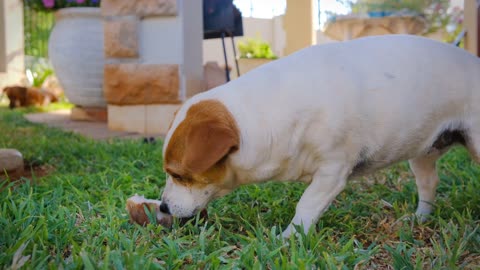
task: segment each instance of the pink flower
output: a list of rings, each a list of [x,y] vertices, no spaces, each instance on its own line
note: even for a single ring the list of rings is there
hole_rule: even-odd
[[[53,8],[55,4],[55,1],[53,0],[42,0],[43,4],[46,8]]]
[[[85,1],[86,0],[76,0],[77,4],[83,4]]]

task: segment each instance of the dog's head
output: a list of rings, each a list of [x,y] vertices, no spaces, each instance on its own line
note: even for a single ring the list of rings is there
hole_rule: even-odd
[[[6,94],[10,101],[9,107],[12,109],[16,107],[24,106],[24,105],[26,98],[27,88],[22,86],[11,86],[3,88],[3,92]]]
[[[228,163],[228,157],[240,147],[240,134],[233,116],[221,102],[214,100],[204,100],[191,105],[185,105],[177,114],[167,134],[163,150],[164,163],[164,169],[168,175],[160,209],[177,217],[187,217],[192,216],[202,209],[213,199],[225,195],[234,188],[234,179]]]

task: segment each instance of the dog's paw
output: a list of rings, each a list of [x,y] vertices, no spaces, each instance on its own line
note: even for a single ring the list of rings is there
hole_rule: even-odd
[[[297,237],[297,238],[301,237],[301,233],[297,230],[297,227],[300,231],[301,229],[302,228],[296,226],[292,224],[289,224],[287,228],[285,229],[281,235],[281,236],[283,239],[287,239],[293,236]]]
[[[429,220],[430,214],[428,213],[415,213],[415,217],[418,223],[421,224],[425,223]]]
[[[427,222],[429,218],[433,208],[433,204],[429,202],[424,201],[420,201],[420,202],[416,211],[415,215],[419,223],[423,223]]]

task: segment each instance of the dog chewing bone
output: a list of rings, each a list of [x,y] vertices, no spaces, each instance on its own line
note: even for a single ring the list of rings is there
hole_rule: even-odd
[[[131,221],[140,225],[144,226],[150,223],[150,219],[145,211],[145,207],[153,214],[156,219],[156,223],[168,228],[172,226],[173,222],[173,216],[164,213],[160,211],[161,201],[159,200],[146,199],[145,197],[136,194],[128,199],[127,198],[126,209],[129,214]],[[204,218],[204,219],[208,217],[207,210],[203,209],[200,213],[200,218]],[[183,224],[192,218],[180,218],[180,224]]]

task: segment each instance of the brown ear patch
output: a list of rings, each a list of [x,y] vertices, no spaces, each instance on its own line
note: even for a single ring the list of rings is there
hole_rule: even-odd
[[[198,182],[204,182],[202,178],[207,178],[212,181],[222,178],[225,172],[225,168],[221,161],[230,153],[238,148],[240,143],[239,132],[235,121],[233,117],[226,107],[220,102],[216,100],[205,100],[192,105],[187,112],[185,119],[178,125],[171,137],[165,153],[164,161],[165,167],[175,167],[184,173],[190,175],[194,181],[198,178]]]
[[[230,151],[235,150],[238,145],[238,137],[234,130],[228,124],[215,120],[202,120],[192,124],[186,139],[187,148],[185,150],[182,163],[188,170],[194,173],[201,173],[207,171],[212,166],[226,156]]]

